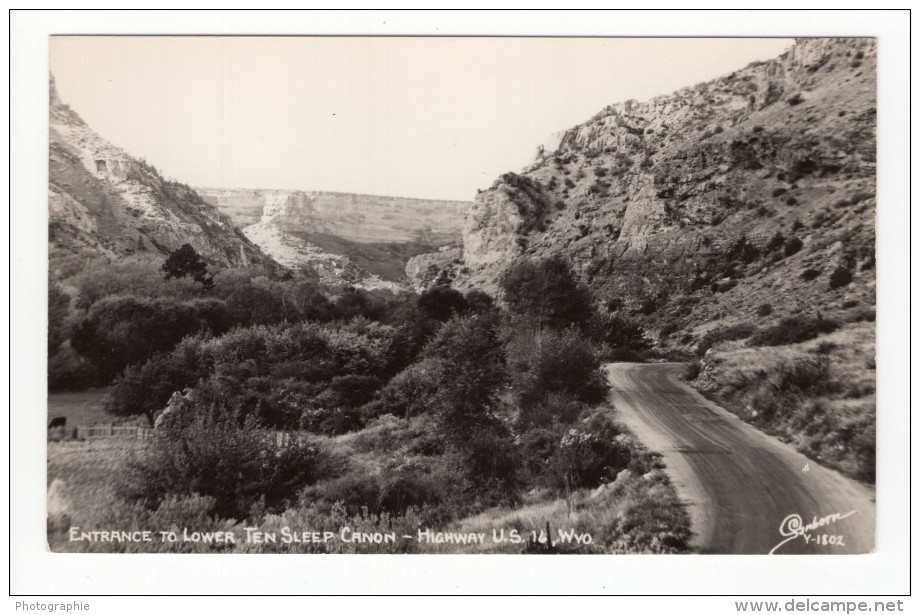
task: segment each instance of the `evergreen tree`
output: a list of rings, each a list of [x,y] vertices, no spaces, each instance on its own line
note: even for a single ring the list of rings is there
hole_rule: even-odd
[[[171,253],[161,268],[166,274],[166,280],[173,277],[178,278],[189,276],[204,287],[209,288],[213,287],[213,280],[207,270],[207,266],[204,260],[190,244],[186,243]]]

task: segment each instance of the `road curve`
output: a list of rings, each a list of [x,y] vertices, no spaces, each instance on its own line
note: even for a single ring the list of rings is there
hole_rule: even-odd
[[[610,398],[618,412],[618,417],[651,449],[662,454],[670,476],[691,517],[694,546],[702,553],[739,554],[807,554],[869,553],[874,549],[875,507],[873,490],[817,463],[705,399],[702,395],[677,379],[683,364],[640,364],[614,363],[606,366],[611,388]],[[816,523],[822,526],[796,533],[795,520],[786,518],[797,513],[805,526]]]

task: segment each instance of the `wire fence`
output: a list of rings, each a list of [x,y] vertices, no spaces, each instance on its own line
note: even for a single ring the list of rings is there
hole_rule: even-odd
[[[125,442],[145,442],[156,436],[157,432],[153,427],[137,425],[95,424],[78,426],[70,428],[62,427],[48,429],[48,439],[57,441],[64,440],[86,441],[113,440]],[[305,432],[273,430],[262,430],[261,435],[265,443],[280,449],[296,446],[303,446],[309,443],[309,436]]]

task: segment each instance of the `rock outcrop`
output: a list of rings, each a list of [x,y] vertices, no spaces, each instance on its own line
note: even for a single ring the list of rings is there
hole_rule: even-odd
[[[189,186],[165,180],[151,164],[128,154],[99,136],[79,116],[60,100],[52,78],[50,93],[49,231],[50,271],[52,278],[67,277],[99,258],[109,260],[136,253],[154,253],[164,255],[188,242],[210,263],[225,266],[239,266],[247,263],[277,265],[235,228],[229,219],[203,200]]]
[[[444,264],[456,285],[496,291],[502,270],[517,258],[564,254],[602,299],[621,304],[652,326],[666,322],[678,328],[726,317],[749,316],[758,305],[773,302],[777,314],[874,303],[874,269],[876,45],[874,39],[802,39],[777,59],[750,65],[718,79],[644,102],[629,101],[608,106],[588,121],[563,133],[556,148],[540,147],[534,162],[519,174],[504,174],[491,188],[478,194],[464,227],[462,262]],[[836,269],[845,269],[853,278],[845,288],[830,288],[829,278]]]

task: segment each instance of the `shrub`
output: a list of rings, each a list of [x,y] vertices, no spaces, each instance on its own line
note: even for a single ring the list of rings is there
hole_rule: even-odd
[[[609,183],[599,179],[598,178],[595,182],[590,185],[588,190],[589,194],[601,196],[607,196],[609,188]]]
[[[812,268],[808,268],[803,271],[800,278],[806,281],[810,281],[816,278],[820,275],[820,271]]]
[[[466,440],[477,429],[494,427],[495,420],[493,412],[497,404],[499,388],[508,380],[505,368],[505,350],[499,337],[497,318],[490,315],[475,315],[450,319],[424,349],[423,358],[439,362],[443,370],[439,386],[431,401],[432,406],[437,412],[440,430],[451,444],[463,448]]]
[[[152,426],[155,413],[163,409],[173,393],[195,385],[199,379],[206,376],[208,372],[207,366],[200,361],[197,351],[197,343],[201,338],[191,338],[178,346],[173,352],[158,354],[152,357],[143,366],[133,365],[126,369],[105,401],[105,411],[116,416],[127,417],[145,415]]]
[[[50,282],[48,288],[48,332],[47,347],[48,355],[51,356],[70,335],[69,326],[69,317],[71,298],[58,283]]]
[[[418,463],[410,460],[385,469],[382,478],[375,512],[386,512],[392,514],[401,514],[411,507],[417,507],[424,510],[429,510],[439,505],[444,498],[440,484],[437,476],[432,476],[428,469]]]
[[[245,519],[255,507],[264,506],[270,510],[282,510],[293,498],[300,488],[318,479],[319,450],[307,444],[297,444],[278,450],[266,437],[252,417],[244,418],[238,413],[224,413],[207,408],[198,408],[193,420],[182,429],[169,430],[157,436],[147,451],[129,465],[129,479],[120,488],[123,495],[129,499],[142,502],[153,510],[170,495],[198,495],[214,497],[213,513],[223,518]]]
[[[829,280],[829,288],[833,290],[839,288],[849,285],[853,279],[851,272],[846,268],[841,266],[836,268],[831,274]]]
[[[340,433],[360,426],[362,421],[358,407],[370,400],[394,368],[400,340],[392,327],[356,318],[353,322],[321,325],[307,322],[292,325],[258,326],[235,329],[217,338],[201,336],[187,338],[170,354],[157,355],[142,367],[128,369],[112,394],[108,410],[118,415],[151,414],[162,407],[173,392],[194,386],[208,402],[223,408],[236,408],[255,415],[265,424],[280,428],[308,426],[324,433]]]
[[[321,503],[320,509],[327,508],[337,504],[343,507],[351,514],[359,514],[363,509],[374,511],[377,507],[380,496],[380,488],[379,477],[365,472],[350,472],[341,476],[305,487],[300,494],[300,501],[304,503]]]
[[[770,316],[773,312],[773,308],[771,304],[767,303],[760,305],[757,309],[757,315],[761,317]]]
[[[88,309],[96,302],[106,297],[117,295],[143,297],[163,297],[168,296],[177,299],[199,296],[202,291],[201,285],[188,278],[166,280],[160,267],[148,257],[128,257],[113,263],[103,263],[93,262],[68,282],[77,288],[75,306],[81,309]]]
[[[492,296],[478,289],[474,289],[467,292],[465,296],[465,299],[470,309],[475,312],[480,313],[485,313],[490,312],[495,309],[494,300]]]
[[[201,331],[223,332],[227,326],[226,315],[222,303],[213,301],[178,301],[167,298],[154,299],[131,297],[110,297],[96,302],[73,334],[72,345],[75,350],[95,363],[103,375],[109,380],[128,365],[142,363],[154,354],[169,350],[185,336]]]
[[[556,424],[545,427],[532,428],[524,432],[520,438],[520,449],[522,460],[522,465],[532,482],[537,483],[546,481],[554,485],[554,481],[551,464],[558,451],[560,442],[565,431],[561,425]]]
[[[628,467],[633,457],[631,448],[622,438],[618,438],[623,430],[604,414],[599,412],[586,418],[575,427],[567,431],[560,440],[559,447],[552,461],[553,471],[558,488],[592,488],[615,479],[617,474]]]
[[[801,93],[797,93],[792,96],[786,101],[789,106],[796,106],[804,102],[804,98]]]
[[[802,240],[797,237],[793,237],[787,238],[784,244],[783,249],[784,255],[787,257],[791,256],[797,253],[802,249],[803,245]]]
[[[489,424],[479,423],[463,438],[462,445],[455,447],[460,457],[467,489],[485,501],[486,506],[506,503],[517,504],[517,491],[521,485],[519,471],[521,461],[516,449],[513,445],[512,435],[505,425],[497,421],[493,421]]]
[[[764,251],[769,253],[777,250],[783,247],[785,240],[785,238],[781,232],[776,232],[771,238],[765,247]]]
[[[816,357],[808,357],[789,362],[777,368],[770,376],[770,383],[777,392],[785,393],[793,389],[803,391],[823,387],[828,379],[830,362],[828,355],[820,355]]]
[[[749,264],[757,260],[761,255],[761,251],[754,244],[750,242],[746,236],[742,236],[730,248],[728,256],[729,260],[739,260],[745,264]]]
[[[588,406],[572,398],[567,392],[550,392],[540,401],[521,409],[520,424],[524,426],[531,426],[535,425],[544,426],[555,424],[573,424]]]
[[[671,322],[662,327],[659,332],[659,339],[664,340],[672,334],[679,330],[680,327],[677,323]]]
[[[693,361],[686,364],[683,371],[681,376],[684,380],[688,381],[692,381],[696,379],[701,372],[702,367],[701,362],[697,360],[698,361]]]
[[[366,415],[371,412],[375,415],[388,414],[410,418],[428,410],[440,388],[444,370],[442,363],[439,359],[426,359],[411,365],[392,378],[383,388],[374,403],[374,409],[366,408],[364,412]]]
[[[563,329],[572,324],[580,325],[587,322],[592,314],[591,296],[589,289],[578,281],[567,260],[560,254],[547,259],[536,261],[524,259],[516,262],[506,270],[501,280],[504,297],[511,312],[537,325],[549,326],[556,329]]]
[[[602,350],[601,355],[604,360],[630,360],[638,358],[651,347],[651,343],[645,336],[644,330],[637,324],[626,317],[619,314],[604,313],[598,312],[592,316],[586,329],[589,336]]]
[[[54,354],[49,355],[48,366],[48,381],[49,391],[82,390],[93,386],[104,385],[107,381],[105,377],[100,376],[95,365],[67,346],[62,346]]]
[[[339,435],[360,429],[363,425],[364,420],[360,410],[353,407],[312,406],[302,411],[300,422],[302,427],[312,432],[332,436]]]
[[[350,373],[342,376],[335,376],[331,381],[328,388],[324,391],[323,400],[328,406],[337,407],[356,408],[370,401],[376,391],[380,388],[383,383],[381,379],[375,376]]]
[[[470,309],[470,305],[464,296],[459,292],[447,286],[435,286],[421,293],[417,301],[419,311],[425,316],[444,323],[456,314],[462,314]]]
[[[336,316],[342,320],[349,320],[355,317],[360,316],[373,320],[379,319],[384,312],[386,307],[380,298],[365,290],[349,287],[334,303]]]
[[[750,323],[744,322],[710,331],[704,335],[699,344],[698,349],[698,353],[702,355],[713,346],[718,343],[725,341],[731,341],[744,339],[749,337],[756,332],[756,327]]]
[[[509,345],[509,369],[515,396],[521,408],[524,422],[530,422],[532,418],[528,414],[533,408],[546,401],[550,394],[557,393],[569,399],[590,403],[597,403],[603,399],[607,392],[606,380],[600,372],[600,363],[589,341],[574,328],[561,332],[546,330],[533,333],[520,332]]]
[[[213,277],[208,273],[206,263],[192,246],[187,243],[172,252],[164,263],[162,269],[166,274],[166,278],[182,278],[187,275],[207,289],[213,288]]]
[[[750,346],[778,346],[798,343],[812,339],[820,335],[835,331],[840,325],[835,321],[818,316],[816,317],[791,317],[783,319],[779,324],[762,330],[753,335],[748,342]]]

